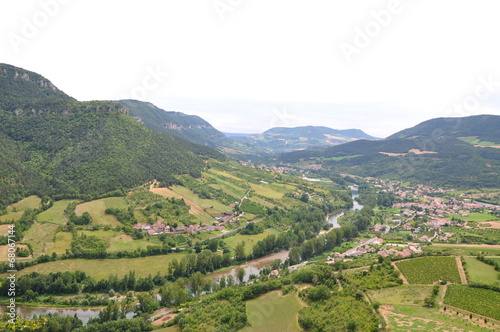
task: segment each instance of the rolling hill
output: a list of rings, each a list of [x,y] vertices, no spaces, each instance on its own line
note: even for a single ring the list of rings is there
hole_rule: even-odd
[[[500,187],[500,150],[496,144],[500,141],[500,137],[498,132],[500,116],[485,115],[471,117],[447,119],[434,119],[397,133],[384,140],[376,141],[360,140],[328,148],[311,149],[282,154],[279,159],[285,163],[297,163],[303,166],[312,164],[321,165],[323,169],[332,172],[343,172],[363,176],[383,177],[387,178],[461,187]]]
[[[129,116],[126,108],[118,103],[102,101],[79,102],[63,93],[46,79],[35,73],[8,65],[0,64],[0,161],[0,185],[2,189],[0,196],[0,204],[4,206],[30,194],[36,194],[42,197],[50,196],[56,198],[70,197],[91,198],[113,191],[126,189],[154,179],[168,183],[175,182],[174,175],[181,174],[199,175],[204,166],[203,158],[207,156],[219,159],[225,158],[216,151],[168,134],[152,131]]]

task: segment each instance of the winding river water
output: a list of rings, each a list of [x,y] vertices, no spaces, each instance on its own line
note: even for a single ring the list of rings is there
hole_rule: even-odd
[[[347,211],[361,210],[364,207],[356,201],[356,199],[359,195],[358,187],[356,186],[350,186],[352,187],[348,187],[351,189],[353,202],[353,207]],[[345,211],[341,211],[328,216],[328,221],[331,225],[332,223],[333,228],[338,228],[342,226],[338,224],[338,220],[343,214],[344,216]]]

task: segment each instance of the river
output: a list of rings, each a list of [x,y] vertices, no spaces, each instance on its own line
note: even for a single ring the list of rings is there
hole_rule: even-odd
[[[364,206],[360,204],[356,201],[356,199],[359,195],[358,187],[356,186],[350,186],[349,188],[351,189],[353,202],[353,207],[348,210],[348,211],[361,210]],[[331,225],[332,223],[333,228],[338,228],[342,226],[338,224],[338,220],[343,214],[344,216],[345,211],[341,211],[339,212],[338,212],[328,216],[328,221]]]
[[[90,318],[98,317],[99,313],[102,309],[92,308],[79,309],[75,308],[59,308],[37,307],[32,307],[20,305],[16,306],[17,313],[20,317],[25,318],[31,318],[35,315],[54,313],[57,313],[63,316],[73,316],[77,313],[78,318],[82,320],[83,324],[86,325]],[[4,313],[7,305],[0,305],[0,313]],[[130,313],[126,315],[129,319],[133,317],[135,313]]]

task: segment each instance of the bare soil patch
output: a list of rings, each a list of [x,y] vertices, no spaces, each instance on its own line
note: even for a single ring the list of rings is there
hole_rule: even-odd
[[[490,221],[486,222],[481,222],[480,224],[480,228],[482,228],[489,229],[487,228],[494,229],[500,229],[500,221]]]
[[[155,326],[158,326],[168,322],[174,319],[178,314],[176,313],[169,313],[164,316],[152,322],[151,324]]]

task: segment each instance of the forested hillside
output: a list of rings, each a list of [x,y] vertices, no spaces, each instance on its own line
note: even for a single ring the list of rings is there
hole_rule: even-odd
[[[66,197],[91,198],[116,190],[123,190],[156,179],[167,184],[175,182],[173,175],[184,174],[199,176],[204,165],[202,156],[222,159],[222,155],[213,150],[164,133],[154,132],[127,115],[126,107],[113,102],[78,102],[64,94],[41,76],[12,66],[2,65],[0,69],[1,74],[0,120],[1,184],[0,205],[5,205],[31,194],[47,197],[61,198]]]
[[[439,185],[446,185],[458,187],[498,187],[500,183],[500,150],[495,143],[500,141],[500,137],[496,126],[500,117],[487,115],[466,118],[448,119],[435,119],[393,135],[384,140],[378,141],[361,140],[332,147],[291,152],[280,156],[280,162],[303,165],[320,164],[324,170],[338,172],[345,172],[357,175],[379,177]]]
[[[150,103],[133,100],[120,100],[119,103],[127,107],[129,114],[149,128],[156,131],[163,131],[196,143],[209,146],[213,148],[224,146],[228,146],[232,143],[225,135],[216,129],[209,123],[198,116],[185,114],[180,112],[166,111],[157,107]]]

